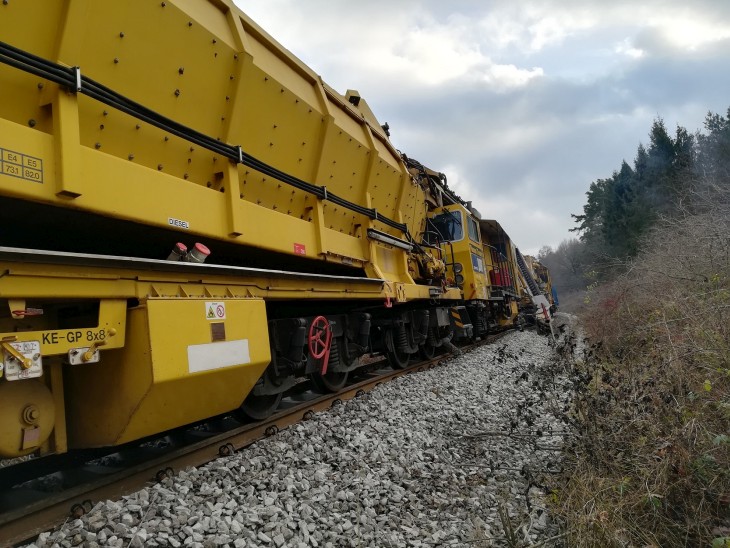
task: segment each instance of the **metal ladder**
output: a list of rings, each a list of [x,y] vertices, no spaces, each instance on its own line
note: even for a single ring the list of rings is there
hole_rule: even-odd
[[[516,260],[522,274],[528,285],[533,296],[542,294],[539,288],[527,266],[525,261],[522,255],[517,248],[515,250]]]

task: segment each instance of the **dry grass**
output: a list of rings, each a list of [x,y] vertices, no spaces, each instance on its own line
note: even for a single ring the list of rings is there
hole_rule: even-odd
[[[730,214],[716,210],[667,223],[653,235],[641,257],[630,265],[626,274],[592,292],[590,305],[581,317],[591,346],[576,368],[579,391],[572,414],[580,434],[568,452],[565,478],[554,499],[555,510],[566,522],[571,546],[730,546]]]

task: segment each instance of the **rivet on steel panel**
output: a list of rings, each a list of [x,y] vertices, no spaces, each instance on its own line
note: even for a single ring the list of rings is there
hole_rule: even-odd
[[[32,128],[33,127],[35,127],[36,123],[37,122],[33,119],[31,119],[28,121],[28,125]]]

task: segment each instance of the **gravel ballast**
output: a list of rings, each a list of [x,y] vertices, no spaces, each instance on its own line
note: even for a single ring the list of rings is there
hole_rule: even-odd
[[[527,331],[510,333],[495,343],[461,355],[432,370],[405,376],[285,430],[233,455],[196,469],[189,469],[121,500],[99,503],[84,517],[38,537],[32,546],[95,546],[290,547],[395,547],[525,545],[544,542],[558,536],[558,526],[551,521],[544,504],[546,478],[560,470],[560,451],[567,431],[562,417],[570,399],[570,379],[546,337]]]

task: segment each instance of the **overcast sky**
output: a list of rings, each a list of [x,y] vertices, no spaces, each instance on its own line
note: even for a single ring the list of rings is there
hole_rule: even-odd
[[[235,0],[241,8],[279,42],[310,66],[340,93],[356,88],[382,123],[389,122],[392,143],[406,154],[447,175],[450,187],[480,210],[483,217],[498,219],[524,253],[535,253],[543,245],[554,246],[573,235],[571,213],[581,213],[589,183],[610,176],[624,158],[632,164],[639,142],[647,143],[651,122],[659,115],[673,134],[678,124],[692,132],[701,128],[708,110],[725,114],[730,106],[730,1],[726,0],[610,0],[555,0],[551,1],[491,0]]]

